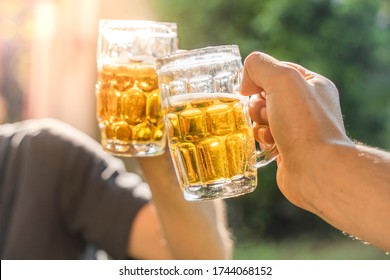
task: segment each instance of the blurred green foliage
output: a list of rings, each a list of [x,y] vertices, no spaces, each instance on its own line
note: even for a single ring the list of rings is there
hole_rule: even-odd
[[[265,52],[281,60],[293,61],[302,65],[331,79],[339,89],[341,104],[347,131],[351,138],[375,146],[390,149],[390,2],[386,0],[372,0],[368,1],[354,0],[208,0],[187,1],[180,0],[151,0],[160,21],[174,21],[178,23],[181,49],[190,49],[211,45],[234,44],[239,45],[243,59],[252,51],[259,50]],[[286,236],[310,231],[324,237],[334,233],[341,235],[318,218],[290,204],[278,191],[275,180],[275,163],[259,171],[259,188],[252,194],[228,200],[230,222],[238,239],[248,239],[261,237],[279,239]]]

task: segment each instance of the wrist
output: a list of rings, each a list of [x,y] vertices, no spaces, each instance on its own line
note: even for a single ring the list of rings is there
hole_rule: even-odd
[[[294,204],[311,212],[317,213],[317,201],[323,198],[324,187],[331,182],[327,182],[332,179],[338,171],[335,166],[340,160],[340,154],[345,153],[345,150],[355,146],[348,138],[340,140],[326,141],[314,141],[306,142],[303,148],[292,151],[282,151],[278,160],[278,171],[277,176],[278,184],[283,194]]]
[[[334,197],[337,193],[342,191],[340,182],[347,171],[349,167],[349,159],[351,154],[355,153],[356,148],[356,144],[349,139],[330,141],[317,146],[311,149],[312,152],[306,156],[306,160],[301,160],[297,181],[300,187],[300,197],[304,208],[322,217],[324,212],[328,213],[333,210],[327,209],[333,207]]]

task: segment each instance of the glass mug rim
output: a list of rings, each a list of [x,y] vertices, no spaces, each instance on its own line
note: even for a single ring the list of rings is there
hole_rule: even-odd
[[[226,45],[210,46],[199,48],[187,50],[179,50],[174,53],[168,55],[162,56],[156,59],[156,68],[157,72],[164,70],[171,71],[178,69],[186,68],[190,66],[196,67],[205,63],[212,64],[220,61],[225,63],[228,59],[228,56],[230,56],[234,59],[241,59],[240,51],[238,45],[233,44],[231,45]],[[191,64],[187,61],[180,63],[181,60],[186,60],[191,58]]]
[[[172,37],[177,37],[177,23],[175,22],[156,21],[146,20],[141,20],[119,19],[108,19],[104,18],[99,20],[99,24],[98,31],[100,33],[107,29],[114,30],[132,31],[137,32],[146,31],[146,30],[150,31],[151,36]]]

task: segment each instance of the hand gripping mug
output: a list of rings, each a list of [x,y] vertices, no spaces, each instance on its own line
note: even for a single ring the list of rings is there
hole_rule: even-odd
[[[257,152],[248,110],[249,98],[240,95],[238,91],[242,76],[242,63],[238,46],[234,45],[225,46],[215,46],[185,51],[162,57],[156,60],[156,65],[161,95],[164,118],[168,133],[168,143],[178,178],[186,200],[193,201],[233,197],[252,192],[257,187],[257,168],[267,164],[276,158],[277,150],[275,144]]]
[[[176,23],[169,23],[148,21],[126,20],[116,20],[102,19],[99,23],[99,31],[97,55],[98,80],[96,86],[97,118],[101,134],[101,143],[104,150],[118,156],[154,156],[164,153],[166,144],[166,133],[161,108],[160,96],[155,65],[155,59],[160,56],[167,55],[175,52],[178,44]]]

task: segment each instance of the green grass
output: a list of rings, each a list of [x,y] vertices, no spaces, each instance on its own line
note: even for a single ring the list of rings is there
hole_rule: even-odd
[[[335,240],[317,240],[305,238],[300,238],[285,240],[278,242],[273,241],[269,242],[265,241],[253,242],[237,243],[234,252],[233,259],[240,260],[390,260],[390,255],[370,245],[366,245],[361,242],[347,237]]]

